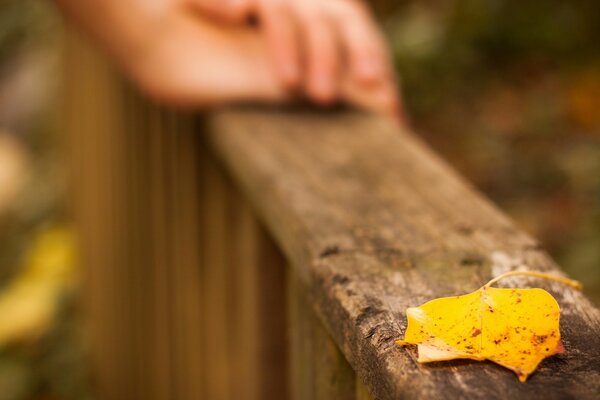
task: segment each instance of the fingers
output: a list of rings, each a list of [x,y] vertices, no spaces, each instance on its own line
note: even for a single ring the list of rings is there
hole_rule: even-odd
[[[327,104],[340,100],[399,119],[403,113],[397,90],[390,59],[384,40],[368,9],[358,0],[183,0],[190,2],[198,11],[229,22],[243,22],[250,16],[256,17],[267,46],[273,72],[281,86],[290,92],[299,92],[318,104]]]
[[[260,0],[259,11],[259,21],[264,30],[276,73],[279,77],[282,84],[289,89],[299,89],[312,100],[321,104],[326,104],[334,100],[338,95],[337,89],[339,78],[339,46],[335,29],[323,6],[316,0]]]
[[[350,68],[352,74],[359,80],[367,84],[381,80],[388,71],[387,51],[381,34],[374,22],[368,10],[360,3],[353,1],[348,0],[344,1],[335,1],[328,3],[333,15]]]
[[[284,0],[264,0],[259,3],[259,12],[262,16],[261,21],[266,37],[267,43],[276,74],[283,86],[287,88],[295,88],[301,83],[301,65],[299,45],[296,35],[296,25],[292,17],[291,10],[287,6]]]
[[[306,94],[314,101],[321,104],[329,104],[338,97],[338,89],[340,77],[340,52],[336,32],[330,18],[314,0],[299,4],[296,12],[300,27],[300,33],[303,39],[305,81],[304,86]]]
[[[377,27],[369,11],[362,3],[351,0],[329,2],[340,37],[340,41],[349,68],[351,92],[346,94],[346,99],[354,104],[388,116],[399,122],[406,120],[401,102],[398,93],[394,71],[383,36]]]
[[[304,92],[310,99],[320,104],[326,104],[336,100],[343,100],[360,107],[387,115],[397,120],[402,118],[402,108],[397,92],[397,87],[385,42],[370,13],[360,2],[352,0],[287,0],[289,11],[296,23],[297,35],[296,39],[301,52],[302,70],[301,81]],[[343,88],[353,88],[350,92]]]

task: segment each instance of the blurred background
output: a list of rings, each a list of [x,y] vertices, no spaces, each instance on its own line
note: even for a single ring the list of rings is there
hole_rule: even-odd
[[[587,294],[600,305],[600,45],[600,3],[593,0],[554,1],[480,0],[456,0],[434,1],[417,0],[400,2],[382,1],[377,9],[392,46],[409,114],[416,131],[529,233],[540,239],[544,246],[571,276],[584,282]],[[69,222],[66,186],[68,174],[60,129],[60,21],[49,3],[40,1],[0,0],[0,400],[33,399],[89,399],[77,291],[76,236]]]

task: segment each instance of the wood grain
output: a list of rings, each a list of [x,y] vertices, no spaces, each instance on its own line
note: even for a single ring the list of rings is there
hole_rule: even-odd
[[[513,373],[491,363],[461,361],[424,365],[416,363],[416,350],[399,348],[392,342],[402,336],[406,326],[405,309],[436,297],[466,293],[476,289],[492,277],[508,270],[520,268],[561,273],[536,240],[525,234],[454,172],[415,136],[374,117],[349,112],[327,113],[257,109],[232,109],[215,114],[209,120],[210,142],[225,166],[252,202],[299,276],[310,289],[311,301],[324,324],[359,376],[376,399],[419,398],[542,398],[546,399],[597,398],[600,390],[600,314],[581,293],[562,285],[523,278],[507,279],[503,284],[517,287],[534,286],[547,288],[558,300],[562,308],[562,333],[567,350],[566,354],[546,360],[526,384],[520,384]]]

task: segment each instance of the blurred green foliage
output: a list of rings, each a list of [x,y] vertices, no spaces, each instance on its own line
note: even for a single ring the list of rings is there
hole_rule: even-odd
[[[416,129],[447,159],[514,218],[523,227],[537,237],[568,272],[586,284],[587,293],[600,304],[600,47],[596,43],[600,33],[600,2],[587,0],[562,1],[470,0],[432,1],[414,0],[397,4],[387,4],[385,22],[397,63],[409,114]]]
[[[39,45],[43,40],[42,35],[47,34],[49,30],[54,26],[55,20],[49,17],[47,1],[5,0],[0,1],[0,68],[13,59],[16,53],[26,48]]]

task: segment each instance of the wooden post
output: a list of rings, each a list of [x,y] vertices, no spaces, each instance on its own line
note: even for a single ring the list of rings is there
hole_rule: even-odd
[[[356,383],[356,400],[373,400],[373,398],[369,392],[367,387],[366,386],[361,380],[357,378]]]
[[[290,273],[288,281],[289,289],[288,293],[289,311],[290,352],[291,384],[291,399],[300,400],[355,399],[355,374],[315,314],[308,298],[307,289],[297,275]]]
[[[312,316],[311,321],[314,355],[313,363],[314,367],[315,391],[314,399],[318,400],[339,399],[354,399],[355,395],[355,373],[321,322],[316,316],[312,310],[312,305],[309,305]]]
[[[206,399],[259,399],[272,398],[285,399],[287,392],[287,370],[285,308],[285,260],[258,222],[249,206],[234,188],[215,162],[206,152],[203,158],[204,216],[203,221],[204,269],[205,339],[205,371],[203,377],[207,385]]]
[[[286,271],[284,258],[257,220],[247,203],[236,193],[237,205],[232,224],[234,235],[230,244],[233,248],[234,283],[229,289],[233,295],[235,304],[232,338],[234,372],[233,399],[259,400],[264,399],[286,399],[288,390],[288,369],[286,311]]]
[[[285,260],[255,216],[251,208],[206,149],[195,117],[165,110],[144,99],[118,77],[106,61],[74,35],[68,35],[67,67],[70,81],[68,130],[70,138],[75,189],[74,202],[82,238],[85,287],[83,292],[91,349],[92,371],[96,394],[102,399],[240,399],[286,398],[287,393],[287,356],[285,314]]]

